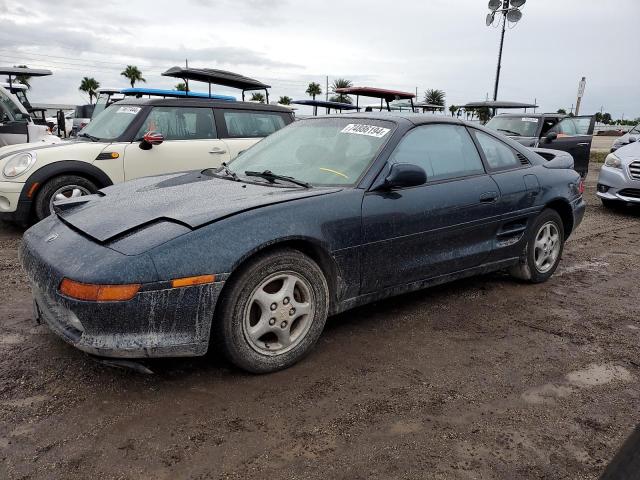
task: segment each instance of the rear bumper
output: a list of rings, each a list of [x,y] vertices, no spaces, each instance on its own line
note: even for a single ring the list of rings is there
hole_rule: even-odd
[[[69,229],[52,215],[25,232],[20,251],[20,259],[30,281],[35,304],[41,321],[66,342],[85,352],[102,357],[123,358],[135,358],[204,355],[208,350],[211,325],[216,303],[227,276],[220,275],[217,282],[180,288],[171,288],[170,282],[159,280],[152,262],[146,255],[127,256],[93,242]],[[140,290],[130,301],[101,302],[83,301],[64,296],[59,291],[59,285],[64,277],[87,283],[117,284],[142,283]]]
[[[571,204],[573,212],[573,230],[575,230],[581,223],[584,217],[586,210],[586,202],[582,196],[574,200]]]

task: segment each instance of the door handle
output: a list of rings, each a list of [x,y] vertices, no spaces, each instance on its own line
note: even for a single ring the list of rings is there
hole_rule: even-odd
[[[225,152],[227,151],[222,148],[217,147],[213,147],[209,152],[211,154],[222,154],[227,153]]]
[[[580,146],[586,146],[590,144],[587,142],[581,142],[583,143],[578,143],[575,145]]]
[[[480,202],[483,203],[491,203],[495,202],[498,198],[498,193],[496,192],[487,192],[480,195]]]

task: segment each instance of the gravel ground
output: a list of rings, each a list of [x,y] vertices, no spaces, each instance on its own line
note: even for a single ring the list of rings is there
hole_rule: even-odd
[[[637,291],[640,262],[640,213],[633,210],[605,211],[593,194],[598,166],[593,165],[586,194],[590,205],[584,222],[568,243],[560,268],[548,283],[535,286],[518,283],[501,274],[479,277],[387,300],[332,318],[312,355],[291,369],[271,375],[255,376],[240,373],[213,354],[204,358],[155,361],[148,364],[157,373],[146,375],[105,367],[67,345],[32,320],[30,295],[16,257],[21,230],[0,224],[0,269],[3,281],[0,323],[0,479],[243,479],[247,478],[326,479],[512,479],[595,479],[634,426],[640,422],[640,304]]]

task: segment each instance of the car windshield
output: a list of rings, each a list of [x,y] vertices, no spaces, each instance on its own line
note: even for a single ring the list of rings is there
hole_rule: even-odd
[[[535,137],[537,132],[539,119],[535,117],[528,117],[524,115],[519,117],[509,116],[495,116],[485,125],[486,127],[499,132],[505,135],[528,137]]]
[[[79,132],[78,136],[102,140],[114,140],[121,136],[142,109],[138,106],[124,105],[113,104],[96,116],[88,125]]]
[[[341,117],[343,118],[323,118],[300,120],[266,138],[242,154],[229,164],[229,170],[240,176],[246,175],[247,171],[258,172],[268,171],[273,174],[293,177],[298,180],[317,186],[338,185],[354,185],[367,169],[383,145],[391,135],[395,127],[392,122],[380,120]]]
[[[26,117],[12,98],[1,90],[0,91],[0,123],[3,123],[15,121],[20,121],[27,122]]]
[[[637,124],[636,126],[632,128],[629,132],[629,134],[633,135],[637,135],[640,134],[640,124]]]

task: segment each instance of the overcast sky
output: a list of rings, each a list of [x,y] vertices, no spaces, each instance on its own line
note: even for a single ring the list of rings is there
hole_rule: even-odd
[[[498,29],[485,26],[486,0],[339,0],[304,1],[284,0],[138,0],[97,2],[22,0],[0,0],[0,64],[50,68],[55,76],[32,80],[31,102],[84,104],[88,98],[77,90],[83,76],[93,76],[104,87],[127,87],[127,80],[119,74],[127,63],[139,66],[150,87],[171,88],[177,81],[160,76],[161,72],[189,58],[189,65],[231,70],[272,84],[272,100],[283,94],[297,99],[304,98],[307,84],[313,80],[325,87],[325,76],[349,78],[356,84],[418,92],[421,98],[428,87],[445,90],[448,105],[484,99],[492,95],[500,33]],[[575,104],[579,78],[588,77],[581,112],[590,114],[603,108],[615,117],[640,117],[639,73],[640,0],[527,0],[521,22],[506,32],[499,100],[537,101],[543,111],[568,110]],[[215,89],[219,93],[238,94],[229,89]]]

